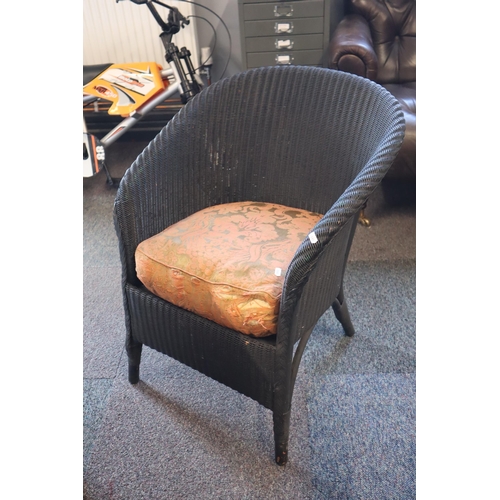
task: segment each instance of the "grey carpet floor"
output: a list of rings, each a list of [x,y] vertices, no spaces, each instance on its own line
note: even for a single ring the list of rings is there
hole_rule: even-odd
[[[345,289],[356,334],[352,339],[345,337],[331,310],[324,314],[314,330],[300,366],[293,401],[289,463],[284,469],[273,463],[272,413],[253,401],[152,350],[144,349],[140,383],[133,387],[127,382],[124,343],[125,329],[121,302],[119,257],[112,219],[112,206],[116,190],[107,186],[102,175],[83,181],[84,281],[83,466],[84,497],[88,500],[121,499],[335,499],[411,499],[416,497],[415,435],[416,299],[416,231],[415,207],[394,208],[386,205],[380,191],[375,192],[366,210],[374,225],[357,229],[346,272]],[[119,177],[144,146],[144,141],[131,139],[114,144],[108,153],[111,174]]]

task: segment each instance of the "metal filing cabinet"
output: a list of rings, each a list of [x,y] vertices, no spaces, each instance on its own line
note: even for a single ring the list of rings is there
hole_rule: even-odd
[[[330,0],[238,0],[242,51],[242,61],[244,69],[248,69],[263,66],[291,64],[295,65],[326,66],[327,49],[329,44],[330,16]]]

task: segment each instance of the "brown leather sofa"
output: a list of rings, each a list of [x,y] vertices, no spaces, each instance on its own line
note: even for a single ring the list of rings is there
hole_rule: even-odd
[[[346,14],[333,33],[329,48],[329,67],[335,69],[363,76],[380,84],[392,93],[402,105],[406,123],[406,131],[402,148],[382,184],[386,200],[391,203],[415,202],[416,189],[416,0],[346,0],[345,7]]]

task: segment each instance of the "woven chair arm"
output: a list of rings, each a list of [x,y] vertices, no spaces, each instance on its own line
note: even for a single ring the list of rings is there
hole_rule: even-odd
[[[400,104],[387,93],[389,98],[388,110],[392,123],[377,148],[350,185],[315,226],[308,237],[304,240],[296,252],[286,274],[281,304],[278,342],[293,345],[303,333],[316,323],[324,312],[330,307],[340,291],[351,240],[357,225],[358,214],[366,201],[379,184],[391,166],[401,147],[405,132],[405,120]],[[332,276],[326,283],[323,276]],[[294,321],[300,317],[300,322]]]

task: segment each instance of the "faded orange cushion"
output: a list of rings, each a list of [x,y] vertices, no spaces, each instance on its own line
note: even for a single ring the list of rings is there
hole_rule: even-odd
[[[280,299],[286,271],[298,247],[323,215],[275,204],[256,202],[243,202],[213,206],[198,212],[171,226],[160,233],[140,243],[135,254],[137,275],[146,288],[156,295],[176,305],[222,325],[246,334],[261,337],[276,334]]]

